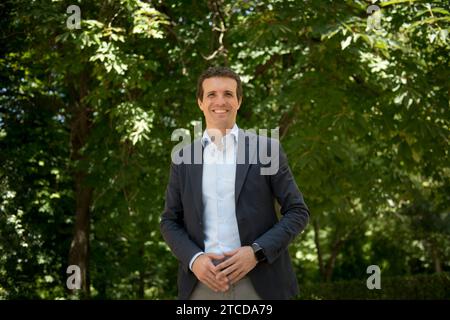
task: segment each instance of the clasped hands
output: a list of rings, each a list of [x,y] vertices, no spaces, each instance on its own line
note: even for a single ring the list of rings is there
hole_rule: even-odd
[[[216,292],[225,292],[229,289],[230,285],[234,284],[241,279],[256,266],[257,261],[252,248],[249,246],[243,246],[232,251],[224,253],[223,255],[211,253],[202,254],[196,258],[192,266],[192,270],[198,279],[200,281]],[[228,258],[215,266],[213,262],[215,260],[222,260]]]

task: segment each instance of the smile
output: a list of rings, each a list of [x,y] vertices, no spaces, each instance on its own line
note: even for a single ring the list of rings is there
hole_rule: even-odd
[[[224,114],[228,112],[228,110],[212,110],[213,113],[220,114]]]

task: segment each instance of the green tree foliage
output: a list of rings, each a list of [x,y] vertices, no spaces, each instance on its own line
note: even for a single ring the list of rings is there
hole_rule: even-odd
[[[176,294],[176,262],[159,234],[158,223],[163,206],[172,146],[171,135],[174,129],[185,128],[192,133],[193,123],[202,118],[195,101],[196,77],[209,65],[228,65],[242,75],[245,98],[237,120],[241,128],[270,129],[279,127],[281,139],[297,181],[312,212],[311,225],[290,247],[300,282],[311,285],[321,281],[365,279],[367,265],[378,264],[384,275],[399,276],[450,271],[450,172],[449,161],[450,115],[449,6],[447,1],[364,1],[360,0],[280,1],[269,0],[161,1],[120,0],[85,1],[40,1],[8,0],[0,4],[2,15],[0,62],[0,298],[173,298]],[[72,263],[83,267],[83,288],[76,292],[66,291],[67,267]],[[69,5],[78,5],[81,13],[80,29],[68,29]]]

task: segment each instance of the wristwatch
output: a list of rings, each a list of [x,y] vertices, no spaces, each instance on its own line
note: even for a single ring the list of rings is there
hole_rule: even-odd
[[[259,244],[255,243],[254,242],[251,246],[254,252],[256,259],[258,262],[262,262],[262,261],[266,260],[266,256],[263,248],[260,247]]]

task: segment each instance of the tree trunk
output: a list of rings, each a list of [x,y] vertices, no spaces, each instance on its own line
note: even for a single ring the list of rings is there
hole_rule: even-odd
[[[332,247],[331,257],[330,258],[327,264],[327,267],[325,273],[325,281],[330,283],[334,269],[337,256],[344,242],[343,240],[338,238],[334,243]]]
[[[434,243],[434,241],[433,241],[431,242],[430,243],[430,249],[432,257],[433,262],[434,264],[434,268],[436,273],[441,273],[442,271],[442,264],[439,255],[438,251]]]
[[[141,270],[139,272],[139,280],[138,295],[138,299],[144,299],[145,297],[145,272]]]
[[[90,209],[89,209],[92,197],[92,188],[84,186],[84,175],[79,172],[75,174],[76,187],[76,214],[74,234],[69,253],[69,264],[79,266],[81,273],[81,294],[82,298],[89,298],[90,294],[90,281],[88,272],[89,264],[89,243],[90,221]]]
[[[316,217],[313,222],[314,230],[314,240],[315,242],[318,259],[318,261],[320,273],[323,279],[326,280],[325,272],[324,267],[323,260],[320,243],[319,235],[319,231],[320,229],[319,224]]]
[[[85,73],[82,73],[78,81],[79,89],[77,92],[76,86],[71,86],[72,90],[71,94],[72,102],[70,107],[71,127],[71,159],[75,164],[75,168],[73,174],[75,185],[76,213],[73,239],[71,243],[69,254],[69,265],[76,265],[80,268],[81,274],[81,287],[80,298],[89,298],[90,294],[89,263],[89,243],[90,221],[90,207],[92,199],[93,188],[86,185],[86,179],[87,173],[78,167],[79,161],[86,161],[85,156],[82,155],[81,150],[86,145],[91,125],[90,111],[83,103],[83,99],[87,94],[87,77]],[[73,290],[72,293],[77,293]]]
[[[139,271],[139,280],[138,285],[139,283],[138,290],[138,299],[144,299],[145,297],[145,268],[143,264],[142,264]],[[141,257],[141,259],[144,259],[144,253],[145,249],[142,245],[141,248],[139,250],[139,257]],[[143,241],[142,244],[143,246]]]

